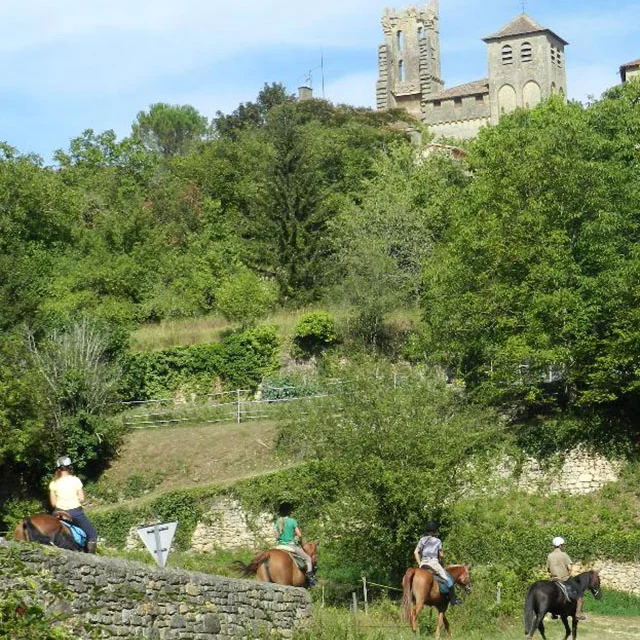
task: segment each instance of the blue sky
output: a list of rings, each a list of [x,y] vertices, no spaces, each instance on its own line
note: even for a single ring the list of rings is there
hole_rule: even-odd
[[[49,159],[54,148],[66,148],[70,139],[89,127],[99,132],[108,128],[126,136],[138,111],[157,101],[194,105],[205,115],[231,111],[242,101],[252,100],[265,82],[282,82],[294,93],[308,70],[319,66],[321,50],[325,60],[325,96],[332,101],[374,106],[377,48],[382,39],[380,15],[394,0],[324,0],[315,3],[298,0],[38,0],[0,0],[0,138],[25,152],[34,151]],[[571,43],[566,52],[569,97],[583,101],[617,83],[619,64],[640,58],[640,1],[630,0],[526,0],[526,13]],[[440,0],[442,69],[447,88],[486,76],[486,52],[481,38],[497,30],[522,11],[522,0]],[[315,91],[321,90],[320,72],[312,73]],[[407,5],[396,0],[396,7]]]

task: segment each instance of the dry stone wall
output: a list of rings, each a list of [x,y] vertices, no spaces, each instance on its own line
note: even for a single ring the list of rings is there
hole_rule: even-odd
[[[550,494],[563,492],[573,495],[587,494],[601,489],[606,483],[617,481],[622,464],[581,449],[577,449],[568,453],[560,465],[552,465],[548,468],[543,468],[537,460],[529,457],[520,468],[514,460],[504,460],[497,469],[498,478],[505,480],[512,480],[520,490],[530,493]]]
[[[57,588],[39,589],[43,601],[49,600],[48,607],[66,613],[75,631],[75,637],[85,639],[97,630],[105,637],[148,638],[162,640],[201,640],[270,637],[291,638],[296,630],[307,625],[311,615],[311,600],[306,590],[245,580],[237,580],[173,569],[155,569],[143,564],[65,551],[23,543],[0,548],[3,568],[16,568],[7,573],[14,577],[0,576],[0,592],[13,586],[12,582],[27,570],[35,572],[31,577],[45,584],[52,581]],[[51,602],[51,593],[61,590],[55,602]]]
[[[576,564],[573,568],[573,575],[593,569],[599,572],[602,588],[608,588],[640,595],[640,564],[626,563],[617,562],[606,560],[598,560],[589,565]]]

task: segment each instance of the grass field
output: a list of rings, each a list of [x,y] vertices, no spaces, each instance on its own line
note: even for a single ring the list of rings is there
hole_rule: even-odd
[[[221,485],[273,471],[287,466],[287,461],[277,458],[274,453],[275,423],[268,421],[256,421],[238,424],[230,423],[151,429],[134,431],[128,434],[117,459],[100,480],[97,489],[115,491],[122,498],[138,499],[143,495],[150,498],[164,492],[200,485]],[[101,491],[94,491],[98,497]]]
[[[378,615],[376,611],[372,611],[368,617],[361,614],[355,619],[349,612],[342,610],[317,608],[314,613],[314,620],[311,629],[298,635],[300,640],[407,640],[417,638],[401,620],[399,614],[392,615],[390,610],[383,616]],[[625,617],[597,614],[589,614],[587,622],[581,622],[578,629],[578,638],[589,640],[606,640],[616,638],[624,640],[640,640],[640,610],[635,617]],[[493,629],[489,626],[475,630],[467,628],[456,630],[455,615],[450,620],[453,637],[457,640],[521,640],[524,636],[524,627],[520,621],[516,621],[496,623]],[[554,621],[548,616],[545,620],[546,633],[548,640],[560,640],[564,638],[564,628],[560,620]],[[422,614],[420,638],[433,638],[435,629],[436,615],[426,612]],[[534,638],[542,638],[537,633]]]
[[[222,318],[213,316],[188,319],[170,320],[144,325],[131,334],[131,347],[133,351],[148,351],[184,345],[215,342],[237,327]],[[345,324],[351,312],[345,307],[326,306],[320,307],[315,305],[296,309],[282,309],[275,312],[265,319],[263,323],[274,325],[285,343],[290,339],[296,324],[302,316],[309,312],[321,310],[330,312],[339,324]],[[398,309],[388,317],[387,321],[399,327],[408,328],[418,323],[420,315],[418,309]]]

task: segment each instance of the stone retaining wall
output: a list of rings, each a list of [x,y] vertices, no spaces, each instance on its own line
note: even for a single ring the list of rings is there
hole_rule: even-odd
[[[532,458],[527,458],[519,470],[514,460],[507,460],[502,462],[497,469],[497,476],[505,480],[512,479],[520,490],[530,493],[550,494],[563,492],[574,495],[587,494],[598,490],[607,483],[617,481],[621,466],[620,462],[609,460],[602,456],[590,453],[581,449],[576,449],[567,454],[560,465],[543,468],[538,461]]]
[[[588,565],[576,564],[573,568],[573,575],[593,569],[597,570],[600,574],[601,584],[602,588],[611,588],[616,590],[640,595],[640,564],[626,563],[617,562],[606,560],[598,560]]]
[[[48,601],[48,609],[52,604],[51,599],[55,598],[55,610],[66,612],[78,638],[89,638],[91,633],[84,628],[87,623],[107,636],[155,638],[159,640],[208,640],[225,638],[292,637],[295,629],[306,626],[311,617],[311,600],[306,590],[243,580],[237,580],[173,569],[162,570],[138,563],[65,551],[22,543],[0,548],[4,576],[0,574],[0,591],[12,588],[12,579],[23,574],[22,563],[30,570],[45,573],[31,576],[43,585],[50,578],[55,587],[61,586],[69,590],[68,597],[54,596],[55,588],[40,589],[43,602]]]

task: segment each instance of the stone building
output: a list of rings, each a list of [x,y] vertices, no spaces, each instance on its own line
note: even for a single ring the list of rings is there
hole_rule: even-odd
[[[540,25],[525,13],[519,15],[497,32],[485,38],[488,56],[488,77],[444,90],[441,74],[438,0],[432,0],[422,8],[411,6],[400,11],[386,8],[382,20],[385,42],[379,48],[379,77],[377,85],[377,109],[402,108],[426,124],[435,136],[466,139],[474,137],[483,125],[497,123],[501,115],[519,107],[532,107],[555,93],[566,95],[565,47],[568,43],[552,31]]]
[[[625,64],[620,67],[620,74],[622,82],[627,82],[633,78],[640,79],[640,59]]]

